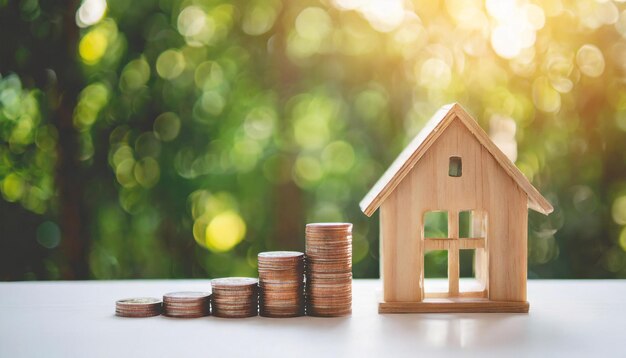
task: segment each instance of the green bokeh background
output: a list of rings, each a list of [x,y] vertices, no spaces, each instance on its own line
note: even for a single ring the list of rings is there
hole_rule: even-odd
[[[529,278],[625,278],[626,272],[626,6],[621,2],[579,1],[393,1],[335,0],[331,1],[105,0],[68,1],[0,0],[0,280],[64,279],[181,278],[256,274],[256,253],[269,249],[304,249],[304,226],[307,222],[346,221],[354,223],[353,250],[355,278],[378,277],[378,222],[361,214],[357,204],[409,140],[443,103],[460,102],[556,208],[549,217],[529,212]],[[431,253],[426,258],[427,272],[445,273],[445,253]],[[427,230],[439,230],[435,220]]]

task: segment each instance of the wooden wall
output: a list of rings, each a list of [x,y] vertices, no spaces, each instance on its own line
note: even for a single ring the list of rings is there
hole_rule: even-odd
[[[423,238],[422,225],[424,211],[445,210],[455,213],[466,210],[483,210],[488,213],[486,247],[481,253],[477,249],[477,256],[485,258],[481,265],[477,266],[477,278],[487,284],[489,297],[493,300],[526,301],[526,273],[527,196],[504,171],[494,159],[458,120],[454,120],[437,141],[397,187],[380,206],[381,234],[381,276],[384,282],[384,300],[388,302],[417,302],[423,299]],[[449,156],[461,156],[463,165],[462,177],[448,177]]]

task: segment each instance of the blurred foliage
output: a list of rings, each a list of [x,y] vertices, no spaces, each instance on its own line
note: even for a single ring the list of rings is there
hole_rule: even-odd
[[[354,277],[378,276],[378,218],[366,218],[356,205],[396,155],[440,105],[454,101],[465,105],[500,147],[555,206],[555,212],[547,218],[531,212],[529,223],[529,277],[626,278],[626,9],[620,2],[604,1],[420,1],[326,0],[322,1],[118,0],[85,0],[81,2],[22,0],[0,0],[0,221],[0,279],[211,277],[226,275],[255,275],[256,253],[270,249],[304,249],[303,224],[318,221],[354,222]],[[428,267],[445,266],[445,256],[426,257]]]

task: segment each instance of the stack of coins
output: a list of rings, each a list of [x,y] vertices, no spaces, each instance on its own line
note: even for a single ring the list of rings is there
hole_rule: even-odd
[[[315,223],[306,225],[306,295],[307,302],[306,311],[307,315],[332,317],[352,314],[352,223]]]
[[[266,317],[295,317],[304,315],[304,254],[300,252],[288,251],[276,251],[274,252],[263,252],[258,255],[258,266],[260,295],[259,306],[260,315]]]
[[[204,292],[176,292],[172,293],[168,293],[163,296],[163,314],[168,317],[187,318],[194,318],[206,316],[210,314],[210,302],[211,294]]]
[[[230,318],[239,318],[250,317],[258,315],[258,280],[254,278],[235,277],[229,278],[212,279],[212,301],[213,315],[217,317]]]
[[[161,300],[154,298],[129,298],[127,299],[123,299],[116,301],[116,315],[123,317],[148,317],[157,316],[161,314],[162,303]]]

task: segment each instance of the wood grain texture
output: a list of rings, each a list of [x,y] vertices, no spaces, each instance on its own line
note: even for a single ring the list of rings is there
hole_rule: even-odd
[[[410,172],[381,206],[381,222],[383,270],[385,301],[419,302],[425,295],[423,288],[423,253],[425,248],[433,248],[432,245],[445,246],[449,253],[448,264],[449,296],[458,296],[458,249],[473,242],[486,249],[478,252],[477,275],[487,290],[495,287],[495,296],[502,300],[525,300],[525,275],[522,281],[519,269],[508,268],[512,265],[517,265],[519,261],[516,257],[525,257],[525,251],[514,240],[518,240],[518,233],[525,234],[526,230],[517,225],[526,222],[526,204],[523,198],[508,200],[509,195],[523,193],[516,184],[460,121],[452,121],[448,127],[445,134],[432,144],[431,149]],[[475,239],[458,239],[458,211],[475,210],[480,213],[492,213],[493,226],[482,222],[471,229],[486,237]],[[449,224],[448,239],[423,239],[423,221],[425,211],[444,210],[448,212]],[[463,159],[464,172],[461,178],[448,176],[449,156],[459,156]],[[512,210],[521,213],[521,220],[510,220],[508,213]],[[491,252],[498,252],[500,259],[495,263],[490,263]],[[497,238],[501,243],[492,247],[488,246],[491,238]],[[496,272],[501,263],[506,274]],[[499,277],[494,281],[489,280],[492,274]],[[516,279],[505,278],[507,274]]]
[[[448,237],[450,240],[450,247],[448,251],[448,291],[449,296],[454,297],[459,295],[460,262],[459,261],[459,227],[458,223],[459,219],[458,211],[452,210],[448,212]]]
[[[506,183],[506,177],[500,167],[491,164],[491,167],[486,170],[491,181],[485,181],[483,185],[489,184],[489,190],[487,194],[487,204],[492,217],[488,230],[488,255],[489,259],[488,268],[489,298],[493,300],[516,301],[526,301],[527,257],[527,212],[524,205],[527,199],[525,194],[517,186]]]
[[[481,290],[483,291],[479,291],[459,292],[456,296],[456,297],[461,298],[488,298],[487,293],[485,290]],[[424,299],[433,298],[451,298],[448,292],[431,292],[429,293],[425,293],[425,295]]]
[[[423,243],[420,239],[420,230],[422,224],[417,201],[411,200],[404,200],[413,196],[413,185],[401,185],[380,208],[382,248],[382,257],[386,257],[383,262],[383,270],[381,274],[384,278],[384,299],[390,301],[420,301],[423,296]]]
[[[476,280],[480,282],[486,291],[488,292],[488,265],[487,244],[486,239],[488,231],[488,216],[486,212],[482,210],[476,210],[472,212],[470,220],[470,236],[475,237],[481,237],[483,240],[483,247],[476,247],[474,255],[474,272]]]
[[[383,175],[366,195],[360,203],[361,210],[370,217],[375,211],[394,190],[397,186],[404,178],[437,138],[439,134],[450,122],[443,120],[454,115],[452,109],[453,105],[450,104],[442,107],[433,115],[423,128],[409,144],[398,156]]]
[[[500,165],[503,169],[520,187],[528,196],[528,207],[544,214],[548,214],[553,211],[553,207],[525,177],[519,170],[491,140],[485,132],[458,103],[442,106],[431,118],[424,127],[400,154],[388,169],[367,194],[360,203],[361,210],[370,217],[428,151],[433,144],[452,122],[459,118],[463,124]]]
[[[431,250],[448,250],[452,247],[451,243],[458,245],[458,249],[477,249],[485,247],[485,239],[482,237],[475,238],[463,238],[459,239],[443,238],[424,238],[424,246],[426,251]],[[459,241],[457,243],[453,241]]]
[[[428,149],[419,154],[419,160],[409,167],[401,166],[402,178],[385,197],[380,206],[381,233],[381,274],[384,284],[383,294],[386,307],[398,312],[405,308],[407,312],[425,312],[490,311],[513,312],[528,310],[526,299],[527,243],[527,211],[530,202],[541,205],[537,198],[529,199],[529,192],[481,140],[474,129],[460,115],[450,119],[444,116],[437,125],[445,122],[445,127],[436,126],[437,137],[421,138],[422,143],[427,143]],[[448,292],[424,292],[424,254],[425,250],[448,250]],[[459,249],[475,249],[475,271],[480,289],[472,292],[459,292]],[[448,238],[424,238],[424,216],[426,212],[441,210],[448,212]],[[469,238],[459,238],[459,212],[472,210]],[[461,157],[464,173],[459,177],[451,177],[448,170],[451,157]],[[439,301],[445,297],[452,301]],[[428,305],[413,305],[422,302]],[[549,208],[541,207],[544,212]]]
[[[381,313],[527,313],[529,310],[529,302],[505,301],[493,301],[483,298],[427,298],[421,302],[380,302],[378,311]]]

